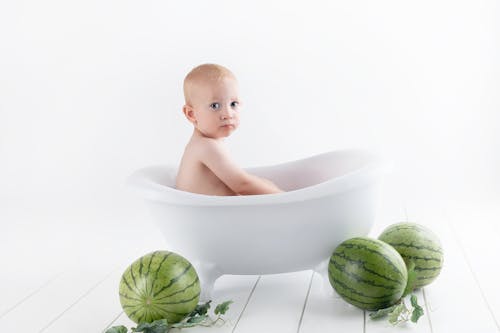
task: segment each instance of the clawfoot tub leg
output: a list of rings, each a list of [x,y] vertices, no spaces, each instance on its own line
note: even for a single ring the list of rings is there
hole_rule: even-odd
[[[328,259],[322,262],[313,269],[313,270],[321,276],[322,282],[322,286],[323,294],[330,297],[337,296],[336,292],[335,291],[331,285],[329,279],[328,273],[329,257]]]
[[[223,275],[220,271],[215,264],[211,263],[197,261],[193,261],[193,265],[199,277],[201,290],[199,302],[206,302],[212,299],[213,294],[213,290],[215,282],[219,277]]]

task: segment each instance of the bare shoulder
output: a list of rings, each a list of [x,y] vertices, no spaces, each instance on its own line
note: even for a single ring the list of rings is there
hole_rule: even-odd
[[[215,139],[207,137],[197,137],[192,140],[191,145],[191,149],[196,152],[196,153],[202,160],[208,156],[212,156],[223,155],[227,154],[226,150],[223,144],[219,141]]]

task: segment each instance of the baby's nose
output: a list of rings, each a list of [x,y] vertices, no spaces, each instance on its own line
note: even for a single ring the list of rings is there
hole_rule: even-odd
[[[229,108],[225,108],[221,110],[221,118],[222,120],[226,119],[234,117],[233,116],[232,110],[229,109]]]

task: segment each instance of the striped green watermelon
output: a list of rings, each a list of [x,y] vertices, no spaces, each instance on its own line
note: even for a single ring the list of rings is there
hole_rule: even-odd
[[[200,284],[198,276],[194,268],[188,260],[175,253],[167,251],[155,251],[141,257],[132,263],[125,271],[122,276],[119,287],[120,302],[124,311],[130,319],[136,323],[151,322],[165,317],[170,325],[180,321],[193,311],[198,303],[200,292]]]
[[[439,275],[443,264],[443,252],[440,241],[436,235],[429,229],[419,224],[403,222],[392,225],[385,229],[379,237],[379,239],[393,246],[401,255],[409,268],[411,260],[415,265],[414,269],[416,274],[415,288],[419,288],[429,284]]]
[[[329,279],[332,286],[344,300],[353,305],[366,310],[376,310],[389,307],[400,299],[405,289],[407,281],[407,271],[404,261],[397,251],[389,245],[379,240],[365,237],[357,237],[342,242],[332,253],[329,264]]]

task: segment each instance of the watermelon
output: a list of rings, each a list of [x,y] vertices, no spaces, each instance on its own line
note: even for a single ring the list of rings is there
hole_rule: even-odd
[[[177,323],[193,311],[198,303],[200,292],[200,283],[197,273],[191,263],[183,257],[175,253],[167,251],[155,251],[141,257],[132,263],[123,273],[119,286],[120,303],[124,311],[130,319],[136,323],[149,323],[156,320],[166,318],[169,324]]]
[[[334,251],[331,256],[328,270],[330,283],[337,293],[348,303],[365,310],[376,310],[389,307],[400,299],[405,289],[408,277],[405,262],[397,251],[389,245],[379,240],[365,237],[356,237],[342,242]]]
[[[440,272],[443,265],[443,250],[439,239],[431,230],[419,224],[413,223],[402,222],[387,227],[378,238],[394,247],[402,256],[408,268],[412,261],[415,265],[415,269],[416,279],[414,288],[419,288],[429,284],[436,279]]]

